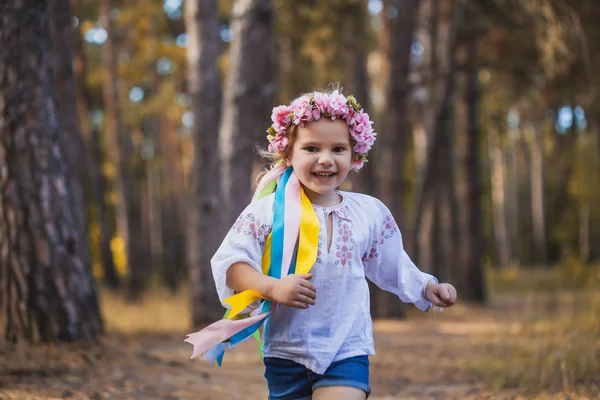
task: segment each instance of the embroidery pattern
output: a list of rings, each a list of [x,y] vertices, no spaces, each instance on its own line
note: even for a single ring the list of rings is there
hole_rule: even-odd
[[[266,239],[271,230],[271,226],[267,224],[261,224],[260,220],[251,213],[248,213],[244,215],[240,215],[236,221],[231,229],[246,236],[251,236],[258,241],[261,247],[265,246]]]
[[[315,263],[315,265],[323,265],[323,250],[325,245],[324,243],[324,239],[323,234],[319,234],[318,244],[318,248],[317,257]]]
[[[336,221],[337,236],[335,242],[336,254],[335,252],[336,259],[334,263],[334,267],[339,265],[351,267],[352,261],[355,244],[355,242],[352,231],[352,226],[351,222],[338,218]]]
[[[395,221],[391,215],[387,215],[382,222],[380,228],[378,238],[375,239],[372,244],[369,253],[362,257],[362,261],[365,262],[374,258],[377,258],[379,254],[379,250],[380,246],[384,244],[385,241],[391,238],[399,231],[397,225]]]

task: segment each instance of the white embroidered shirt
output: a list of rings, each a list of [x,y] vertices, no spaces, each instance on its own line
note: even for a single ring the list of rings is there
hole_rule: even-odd
[[[291,360],[301,364],[316,373],[321,374],[334,362],[354,356],[375,354],[370,310],[369,289],[365,277],[384,290],[394,293],[405,303],[412,303],[423,311],[427,311],[432,304],[424,298],[424,287],[431,278],[437,283],[436,278],[419,270],[404,251],[401,234],[388,208],[376,198],[362,194],[338,191],[343,199],[339,205],[326,208],[313,205],[320,222],[319,244],[317,259],[311,271],[313,277],[311,281],[316,289],[316,304],[304,310],[280,305],[265,326],[263,334],[263,353],[265,357],[277,357]],[[253,202],[242,212],[212,259],[211,264],[220,301],[234,294],[233,290],[226,286],[226,272],[233,263],[244,262],[261,272],[261,261],[266,239],[272,228],[274,194]],[[327,239],[326,218],[332,213],[332,239],[330,249],[326,248]]]

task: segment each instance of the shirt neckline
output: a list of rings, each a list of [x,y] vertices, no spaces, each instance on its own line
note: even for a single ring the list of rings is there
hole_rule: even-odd
[[[345,218],[346,216],[345,210],[347,203],[347,195],[338,190],[334,190],[342,199],[340,203],[336,205],[327,207],[319,205],[312,203],[313,207],[322,211],[325,215],[329,215],[331,212],[335,212],[339,216]]]

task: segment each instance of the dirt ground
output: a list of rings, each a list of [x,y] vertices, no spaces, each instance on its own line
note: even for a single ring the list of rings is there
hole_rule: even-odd
[[[71,344],[55,346],[0,348],[0,399],[149,399],[179,400],[190,399],[267,399],[267,392],[263,366],[253,341],[247,341],[226,354],[223,369],[199,359],[189,360],[191,345],[183,342],[184,332],[180,334],[127,334],[109,333],[101,339],[100,345]],[[395,399],[515,399],[538,398],[549,399],[584,398],[600,398],[600,382],[594,387],[579,388],[571,384],[569,395],[564,392],[544,393],[533,395],[523,394],[523,388],[508,387],[492,390],[483,381],[473,363],[490,349],[493,340],[518,328],[519,322],[506,310],[469,308],[458,306],[442,313],[412,314],[404,321],[376,321],[375,326],[376,355],[371,358],[372,400]]]

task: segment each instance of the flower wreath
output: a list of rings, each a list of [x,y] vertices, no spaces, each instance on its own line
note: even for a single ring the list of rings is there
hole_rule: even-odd
[[[267,130],[269,143],[268,150],[272,152],[284,152],[289,142],[288,135],[289,129],[292,125],[301,126],[308,122],[319,120],[322,115],[333,120],[340,118],[344,119],[349,128],[349,132],[351,136],[354,154],[351,166],[354,170],[359,170],[367,160],[367,154],[376,140],[376,135],[372,127],[373,122],[369,118],[368,114],[364,112],[353,96],[345,96],[335,90],[330,93],[316,91],[310,94],[301,96],[288,105],[281,105],[273,108],[271,118],[273,123]]]

